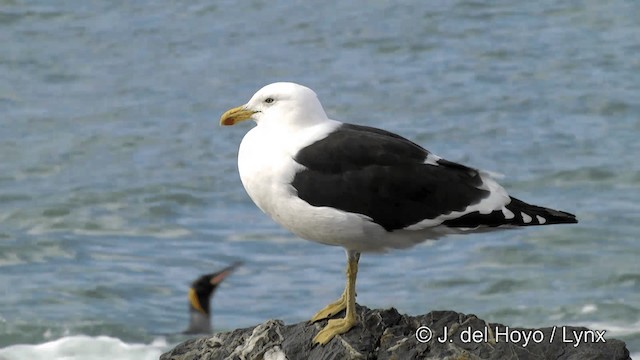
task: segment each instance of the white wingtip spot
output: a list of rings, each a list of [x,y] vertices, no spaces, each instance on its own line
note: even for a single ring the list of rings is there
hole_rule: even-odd
[[[505,207],[501,207],[503,208],[501,209],[504,217],[506,218],[504,219],[511,219],[515,217],[514,213]]]
[[[530,223],[532,221],[532,217],[527,214],[523,212],[521,212],[521,215],[524,223]]]
[[[437,166],[438,166],[440,165],[436,162],[442,158],[438,156],[431,153],[429,153],[426,158],[424,162],[426,164]]]
[[[546,219],[540,216],[536,215],[536,217],[538,221],[540,224],[544,224],[546,223]]]

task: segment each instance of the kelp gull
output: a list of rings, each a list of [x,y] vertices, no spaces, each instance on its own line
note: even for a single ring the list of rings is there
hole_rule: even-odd
[[[345,318],[332,320],[313,338],[316,343],[325,344],[335,336],[346,332],[355,325],[355,284],[360,253],[407,247],[448,234],[488,231],[506,227],[576,223],[576,217],[570,213],[528,204],[511,196],[486,172],[443,159],[405,138],[381,129],[344,123],[329,119],[315,93],[309,88],[293,83],[274,83],[261,88],[246,104],[229,110],[221,116],[220,125],[229,125],[251,119],[258,124],[244,136],[239,149],[238,164],[241,180],[247,192],[256,205],[278,223],[302,238],[325,244],[345,247],[347,254],[347,285],[340,299],[315,314],[312,321],[329,318],[346,308]]]

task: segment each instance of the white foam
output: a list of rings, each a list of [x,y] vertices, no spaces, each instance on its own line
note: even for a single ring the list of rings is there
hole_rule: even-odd
[[[116,359],[157,360],[163,352],[169,350],[169,346],[164,338],[159,338],[148,344],[132,344],[126,343],[119,339],[106,336],[94,337],[83,335],[64,337],[50,342],[34,345],[26,344],[14,345],[0,349],[0,360],[70,360],[109,360]]]

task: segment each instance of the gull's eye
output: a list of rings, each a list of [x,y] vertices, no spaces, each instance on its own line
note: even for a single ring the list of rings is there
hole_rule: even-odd
[[[270,97],[266,99],[265,98],[265,102],[270,104],[271,103],[275,102],[274,101],[274,99]]]

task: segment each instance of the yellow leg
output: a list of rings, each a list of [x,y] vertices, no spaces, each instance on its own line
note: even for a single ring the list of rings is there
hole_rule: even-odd
[[[340,298],[334,302],[331,303],[324,308],[319,311],[311,318],[311,322],[315,322],[329,318],[330,318],[337,314],[343,310],[347,307],[347,300],[346,287]]]
[[[329,320],[327,324],[313,339],[314,343],[323,345],[327,343],[335,336],[346,333],[356,324],[355,307],[355,289],[360,253],[348,250],[347,255],[348,259],[347,264],[347,284],[344,292],[340,299],[326,307],[315,315],[314,319],[319,316],[323,316],[326,313],[331,313],[337,309],[340,311],[346,307],[346,313],[344,318],[340,319],[335,319]]]

